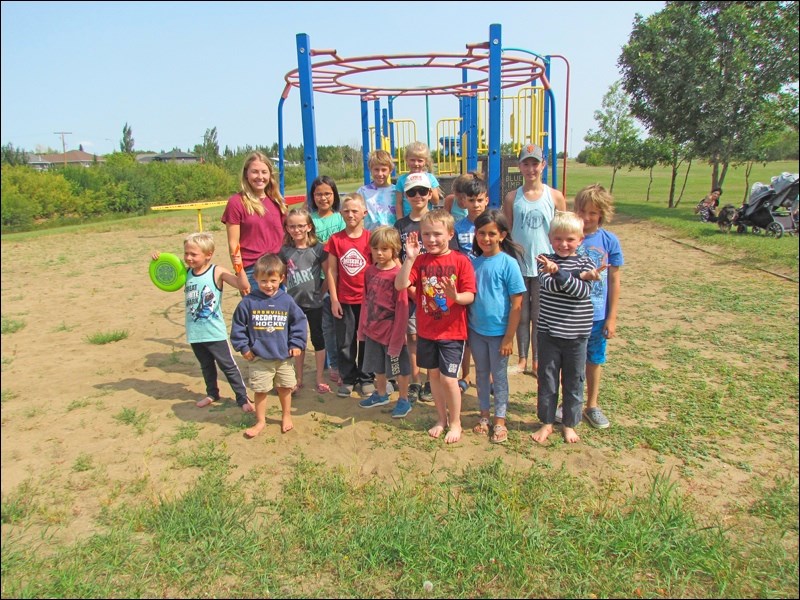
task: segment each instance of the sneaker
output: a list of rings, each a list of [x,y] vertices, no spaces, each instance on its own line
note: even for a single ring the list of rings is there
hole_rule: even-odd
[[[352,384],[343,384],[339,386],[337,392],[337,396],[342,397],[350,397],[353,391],[354,387]]]
[[[374,383],[370,381],[365,381],[360,384],[360,392],[362,397],[368,397],[375,393],[376,389]]]
[[[430,385],[430,382],[425,382],[424,386],[423,386],[419,396],[420,401],[427,402],[431,402],[433,399],[432,393]]]
[[[556,410],[555,417],[555,422],[558,423],[562,423],[563,417],[563,410],[562,405],[558,405]]]
[[[408,399],[412,404],[420,399],[421,388],[420,384],[413,383],[409,385],[408,392]]]
[[[389,403],[389,397],[386,395],[380,395],[376,392],[373,392],[369,397],[364,399],[359,402],[359,406],[363,408],[368,408],[386,405]]]
[[[584,416],[587,421],[593,428],[604,429],[609,427],[610,423],[599,407],[595,407],[584,410]]]
[[[403,418],[409,414],[412,410],[412,406],[410,402],[405,398],[399,398],[397,403],[395,407],[392,412],[392,418]]]

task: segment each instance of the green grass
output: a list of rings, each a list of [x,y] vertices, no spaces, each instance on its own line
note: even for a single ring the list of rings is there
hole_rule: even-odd
[[[27,323],[23,320],[9,318],[11,317],[2,316],[0,319],[0,333],[5,334],[11,334],[16,332],[24,328]]]
[[[97,332],[87,336],[86,341],[91,344],[96,345],[102,345],[119,341],[125,339],[129,336],[129,332],[126,330],[115,330],[107,332]]]
[[[123,408],[120,412],[113,416],[113,418],[121,423],[132,426],[134,428],[138,435],[142,435],[148,424],[150,416],[149,411],[140,412],[133,408]]]
[[[628,495],[595,493],[565,471],[537,465],[526,472],[514,472],[498,460],[439,481],[430,477],[403,478],[390,485],[378,480],[359,481],[300,457],[277,499],[247,495],[244,482],[232,483],[225,477],[231,467],[222,456],[181,496],[122,503],[104,513],[105,530],[81,541],[40,552],[7,535],[2,555],[4,597],[120,597],[167,595],[171,597],[442,597],[795,597],[797,558],[776,545],[757,544],[757,554],[732,540],[721,523],[699,521],[666,474],[655,474],[640,492]],[[19,508],[9,506],[9,518],[22,518]],[[425,581],[433,583],[430,593],[422,587]]]

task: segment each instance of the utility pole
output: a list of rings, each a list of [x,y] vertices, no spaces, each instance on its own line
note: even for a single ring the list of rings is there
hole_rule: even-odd
[[[64,163],[64,167],[68,166],[67,165],[66,156],[65,144],[65,140],[64,136],[66,135],[70,135],[73,133],[71,132],[67,132],[62,131],[58,132],[54,132],[54,134],[59,135],[61,136],[62,146],[63,157]]]

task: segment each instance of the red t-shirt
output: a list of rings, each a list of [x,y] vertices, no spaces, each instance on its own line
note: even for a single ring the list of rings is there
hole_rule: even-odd
[[[370,232],[366,228],[358,238],[352,238],[343,230],[333,234],[325,244],[325,251],[337,261],[338,271],[337,286],[338,302],[345,304],[361,304],[364,297],[364,276],[367,266],[371,263],[370,238]]]
[[[267,253],[279,253],[281,249],[284,235],[283,224],[284,217],[275,201],[268,197],[261,200],[265,210],[263,217],[256,213],[248,214],[241,199],[241,194],[236,194],[229,198],[221,219],[222,223],[240,226],[239,243],[243,266],[247,267],[251,266],[263,255]]]
[[[410,274],[411,285],[416,287],[415,299],[417,306],[416,314],[418,335],[428,340],[467,340],[467,306],[458,304],[444,295],[441,283],[443,278],[454,278],[457,292],[476,292],[476,281],[473,267],[469,259],[462,252],[451,251],[446,255],[421,254],[416,258]]]

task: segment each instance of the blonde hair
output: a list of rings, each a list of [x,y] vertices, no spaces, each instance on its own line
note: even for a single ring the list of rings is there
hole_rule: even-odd
[[[365,211],[367,209],[366,202],[364,198],[361,194],[357,193],[346,194],[342,199],[341,205],[342,209],[346,203],[350,201],[358,202]]]
[[[557,212],[551,221],[550,226],[550,234],[556,232],[560,232],[576,234],[583,236],[583,230],[584,224],[583,219],[573,212]]]
[[[309,247],[316,245],[318,242],[315,225],[310,212],[305,207],[296,207],[289,210],[284,221],[284,229],[285,231],[283,245],[295,247],[294,240],[288,230],[288,222],[291,217],[297,216],[305,218],[307,224],[309,228],[306,233],[307,243]]]
[[[391,248],[393,251],[393,258],[399,257],[402,246],[400,235],[396,227],[383,225],[378,227],[370,233],[370,247],[374,249],[382,246]]]
[[[190,244],[198,247],[204,254],[209,255],[213,254],[215,250],[215,242],[212,234],[207,232],[197,232],[187,235],[183,242],[184,246]]]
[[[408,144],[405,148],[405,152],[404,156],[407,161],[409,155],[422,157],[425,160],[427,171],[432,171],[432,159],[430,150],[426,144],[420,141],[416,141]]]
[[[576,212],[582,210],[590,203],[600,212],[600,225],[611,221],[614,214],[614,200],[613,195],[606,190],[603,186],[598,183],[586,186],[577,193],[574,203]]]
[[[386,166],[393,170],[394,168],[394,162],[390,153],[382,149],[378,149],[370,153],[368,159],[368,166],[370,169],[376,166]]]
[[[256,151],[249,154],[245,160],[240,178],[241,198],[247,214],[251,215],[255,213],[262,217],[266,212],[261,200],[248,181],[247,174],[252,163],[258,161],[263,162],[267,167],[270,174],[270,178],[265,190],[267,197],[271,198],[278,206],[281,214],[286,214],[287,208],[284,199],[280,193],[278,181],[276,180],[275,169],[268,157],[260,152]]]
[[[283,261],[277,254],[269,253],[261,256],[256,262],[254,266],[253,273],[254,279],[261,275],[270,275],[275,274],[285,278],[287,270],[286,264]]]
[[[449,212],[444,209],[434,209],[424,214],[421,219],[420,224],[425,223],[440,223],[444,224],[448,232],[454,232],[454,224],[455,222],[453,217]]]

